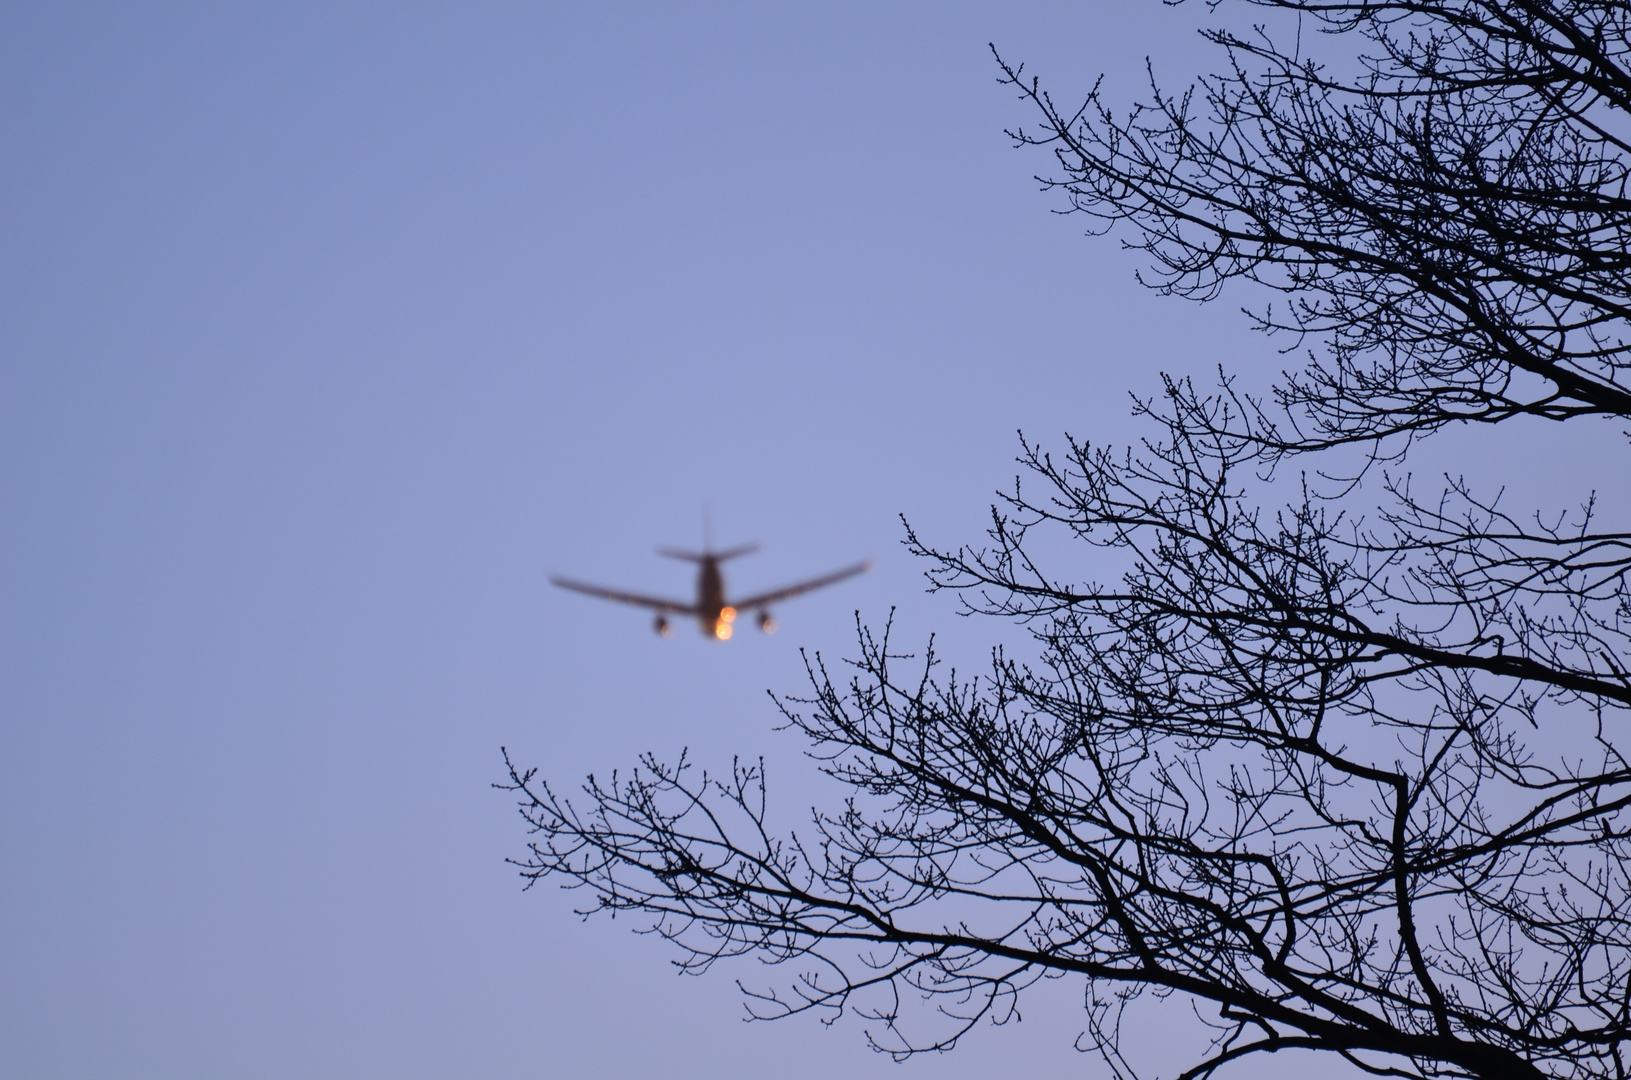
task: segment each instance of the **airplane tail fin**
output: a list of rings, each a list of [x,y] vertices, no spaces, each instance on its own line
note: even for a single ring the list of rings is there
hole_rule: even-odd
[[[663,547],[656,550],[659,555],[684,561],[698,563],[703,562],[704,554]]]

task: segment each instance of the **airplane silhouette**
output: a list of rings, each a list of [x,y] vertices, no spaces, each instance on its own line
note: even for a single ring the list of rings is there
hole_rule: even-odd
[[[653,629],[665,638],[672,634],[669,614],[696,617],[704,637],[728,641],[739,609],[758,608],[757,623],[762,632],[773,633],[777,625],[767,605],[829,585],[864,572],[870,568],[870,559],[826,575],[727,603],[720,563],[756,551],[757,543],[718,552],[706,549],[699,553],[659,547],[658,554],[698,564],[695,602],[688,603],[653,597],[592,585],[554,576],[549,579],[556,586],[596,597],[657,610]]]

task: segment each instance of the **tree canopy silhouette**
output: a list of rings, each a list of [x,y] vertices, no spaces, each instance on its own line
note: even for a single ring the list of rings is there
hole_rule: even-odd
[[[1131,1076],[1119,1020],[1141,995],[1178,996],[1195,1004],[1215,1035],[1184,1077],[1201,1077],[1250,1054],[1292,1048],[1327,1051],[1381,1075],[1417,1077],[1625,1077],[1631,1028],[1631,763],[1620,748],[1631,716],[1631,538],[1589,494],[1568,514],[1519,513],[1458,478],[1426,494],[1398,469],[1415,444],[1449,424],[1507,424],[1512,438],[1540,439],[1539,420],[1630,419],[1631,8],[1621,2],[1254,0],[1267,24],[1248,32],[1207,31],[1221,58],[1214,75],[1118,112],[1099,97],[1065,108],[1018,66],[998,61],[1035,118],[1014,139],[1053,154],[1044,186],[1146,257],[1148,285],[1204,302],[1241,277],[1267,289],[1255,323],[1310,358],[1259,400],[1226,377],[1210,392],[1173,378],[1142,408],[1152,435],[1126,451],[1072,441],[1059,455],[1024,445],[1029,481],[1003,499],[982,546],[940,550],[907,531],[936,588],[956,590],[969,612],[1024,623],[1036,645],[1024,660],[999,650],[978,678],[962,678],[864,628],[848,678],[813,660],[811,694],[781,701],[788,724],[851,796],[785,836],[769,828],[762,768],[741,763],[719,776],[647,756],[635,770],[569,794],[513,764],[509,782],[534,833],[522,873],[586,888],[596,910],[644,912],[692,971],[744,954],[786,965],[786,981],[748,994],[758,1016],[854,1009],[873,1019],[869,1037],[895,1055],[948,1047],[982,1018],[1004,1016],[1039,978],[1074,975],[1088,988],[1082,1043]],[[1080,543],[1081,560],[1039,555],[1038,536],[1057,531]]]

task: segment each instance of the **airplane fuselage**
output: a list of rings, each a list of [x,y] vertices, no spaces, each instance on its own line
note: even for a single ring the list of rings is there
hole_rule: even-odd
[[[703,636],[727,641],[732,635],[732,624],[736,616],[736,610],[725,602],[724,582],[717,558],[710,554],[704,554],[699,561],[696,608],[699,626]]]

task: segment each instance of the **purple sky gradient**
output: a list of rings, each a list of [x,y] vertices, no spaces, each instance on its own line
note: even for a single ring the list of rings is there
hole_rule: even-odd
[[[1011,149],[1001,129],[1031,119],[996,77],[988,40],[1071,96],[1101,71],[1134,92],[1146,54],[1179,80],[1204,61],[1190,28],[1205,11],[1144,4],[477,5],[8,3],[0,7],[0,604],[0,1076],[39,1078],[971,1077],[1099,1074],[1097,1060],[1074,1053],[1080,985],[1052,984],[1015,1026],[979,1032],[954,1054],[896,1066],[864,1048],[860,1022],[745,1024],[733,977],[767,986],[792,973],[745,963],[700,980],[674,976],[667,946],[607,921],[580,922],[552,885],[523,895],[511,866],[526,837],[499,780],[501,744],[561,782],[688,746],[706,763],[765,753],[780,814],[826,798],[763,693],[802,689],[801,645],[838,658],[852,650],[854,611],[916,645],[932,630],[974,667],[999,630],[956,619],[900,547],[899,513],[942,544],[978,540],[992,490],[1012,480],[1017,428],[1043,441],[1135,439],[1126,393],[1153,389],[1158,369],[1204,375],[1222,361],[1261,381],[1287,362],[1247,331],[1234,299],[1202,309],[1140,291],[1115,240],[1088,241],[1030,179],[1047,161]],[[690,571],[651,550],[699,543],[705,503],[720,543],[762,540],[764,552],[729,566],[732,585],[756,590],[872,555],[874,573],[780,607],[781,633],[708,644],[688,622],[664,642],[641,613],[549,588],[548,572],[684,596]],[[1529,451],[1517,471],[1541,488],[1554,463]]]

